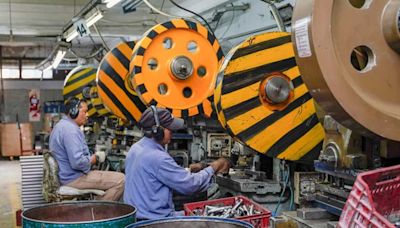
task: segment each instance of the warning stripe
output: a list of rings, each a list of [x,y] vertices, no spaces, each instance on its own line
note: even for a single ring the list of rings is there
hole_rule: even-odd
[[[90,88],[96,85],[96,73],[97,69],[90,66],[80,66],[73,69],[66,77],[64,83],[63,94],[64,100],[65,100],[71,97],[76,97],[83,100],[83,92],[85,88]],[[89,98],[87,101],[88,107],[88,114],[90,118],[98,117],[98,114],[94,105]]]
[[[229,53],[218,76],[214,96],[215,106],[219,120],[229,134],[258,152],[282,159],[310,162],[315,159],[321,147],[324,136],[323,129],[317,118],[313,100],[301,78],[301,76],[295,61],[293,49],[289,33],[266,33],[249,38]],[[264,104],[259,95],[260,83],[269,75],[279,71],[289,77],[293,85],[293,97],[289,104],[281,111],[272,110]]]
[[[106,54],[101,63],[97,73],[98,91],[99,96],[108,110],[109,109],[114,115],[133,124],[136,124],[146,107],[135,93],[127,87],[126,81],[127,79],[131,55],[135,42],[123,42],[117,45],[116,47]]]
[[[197,32],[209,41],[216,53],[217,58],[220,64],[223,60],[224,56],[221,48],[216,38],[203,26],[201,24],[186,20],[180,19],[175,19],[155,26],[144,35],[144,36],[136,45],[133,52],[130,65],[130,71],[129,80],[131,80],[135,90],[143,102],[148,105],[157,105],[158,103],[153,95],[149,91],[144,82],[145,75],[142,70],[143,61],[143,57],[147,49],[151,43],[158,35],[167,30],[178,28],[191,29]],[[176,110],[168,107],[175,116],[184,118],[200,114],[209,117],[213,115],[213,102],[203,102],[201,103],[189,108]],[[208,100],[213,97],[213,93],[209,95]],[[208,105],[210,107],[205,107],[204,105]]]

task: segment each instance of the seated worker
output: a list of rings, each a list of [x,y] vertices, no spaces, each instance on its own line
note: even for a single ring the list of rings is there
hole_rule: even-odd
[[[210,186],[210,182],[213,175],[220,172],[228,172],[230,164],[228,160],[221,158],[211,163],[209,167],[205,168],[198,163],[191,165],[191,169],[198,172],[194,174],[178,165],[165,149],[165,145],[171,141],[172,131],[184,128],[184,121],[178,118],[174,118],[168,110],[152,106],[143,112],[139,124],[144,132],[145,136],[131,147],[128,153],[125,165],[125,181],[124,202],[137,208],[137,216],[138,220],[163,218],[163,217],[184,215],[183,213],[175,211],[172,199],[173,194],[173,190],[185,195],[189,195],[197,192],[204,191]]]
[[[50,135],[50,140],[49,145],[51,153],[58,163],[59,169],[58,177],[59,175],[60,184],[80,189],[97,189],[105,191],[104,195],[95,199],[104,200],[109,200],[118,201],[122,195],[124,187],[124,174],[117,172],[91,170],[91,165],[96,164],[98,158],[95,154],[90,155],[88,147],[83,133],[79,127],[86,123],[88,118],[88,106],[85,100],[80,100],[77,98],[71,98],[66,101],[66,113],[53,129]]]

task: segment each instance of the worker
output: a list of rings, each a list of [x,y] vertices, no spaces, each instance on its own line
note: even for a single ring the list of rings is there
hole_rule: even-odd
[[[173,191],[186,195],[207,190],[211,183],[212,176],[217,173],[225,173],[229,170],[230,164],[228,160],[221,158],[211,163],[210,166],[206,167],[199,163],[190,165],[191,170],[199,172],[193,173],[178,165],[168,153],[165,146],[170,142],[172,136],[172,132],[184,128],[184,122],[182,119],[173,117],[168,110],[152,106],[144,111],[139,121],[139,124],[143,131],[145,136],[132,146],[128,152],[125,167],[125,181],[124,202],[137,208],[137,220],[155,219],[166,217],[183,215],[183,211],[175,211],[172,199]]]
[[[124,174],[118,172],[91,170],[91,166],[100,161],[103,162],[105,159],[105,154],[100,152],[91,155],[85,140],[85,137],[80,127],[87,123],[88,117],[88,106],[85,100],[81,100],[77,98],[71,98],[66,100],[66,113],[53,129],[50,135],[50,140],[49,145],[51,153],[58,163],[59,169],[58,175],[60,184],[80,189],[97,189],[105,191],[105,194],[95,199],[102,200],[110,200],[117,201],[121,198],[124,188]]]

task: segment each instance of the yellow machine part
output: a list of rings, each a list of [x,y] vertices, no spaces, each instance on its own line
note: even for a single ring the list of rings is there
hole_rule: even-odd
[[[169,109],[175,116],[184,118],[201,114],[209,118],[213,111],[212,98],[219,66],[222,62],[224,57],[222,50],[216,38],[201,24],[186,20],[180,19],[173,19],[173,20],[157,25],[150,29],[139,42],[135,45],[130,66],[130,79],[137,93],[144,103],[148,105],[155,105]],[[176,72],[180,70],[174,70],[174,64],[180,61],[187,63],[188,68],[183,69],[189,71],[185,77],[178,77]],[[177,68],[182,67],[178,63]]]
[[[90,88],[96,85],[95,81],[96,77],[96,68],[89,66],[78,66],[71,71],[66,77],[64,82],[63,93],[64,100],[65,100],[71,97],[75,97],[80,99],[87,98],[88,109],[88,113],[89,117],[97,117],[98,115],[95,108],[93,104],[90,100]],[[88,93],[85,95],[84,97],[84,93]]]
[[[101,62],[97,74],[97,88],[99,97],[107,109],[111,111],[116,116],[127,122],[134,124],[139,120],[146,107],[131,87],[126,79],[128,74],[130,61],[133,49],[135,45],[134,40],[129,42],[123,42],[119,44],[113,49],[107,53]]]
[[[92,104],[96,110],[98,116],[109,116],[113,114],[103,105],[103,103],[98,94],[98,89],[96,86],[92,86],[90,89],[90,100]]]
[[[324,136],[324,130],[317,117],[314,102],[307,88],[303,82],[296,63],[290,34],[283,32],[272,32],[251,37],[230,51],[221,67],[218,77],[214,96],[218,119],[232,137],[260,153],[286,160],[311,162],[316,159],[322,147]],[[269,104],[262,98],[262,83],[272,75],[277,74],[281,77],[287,77],[291,86],[291,94],[285,104]]]

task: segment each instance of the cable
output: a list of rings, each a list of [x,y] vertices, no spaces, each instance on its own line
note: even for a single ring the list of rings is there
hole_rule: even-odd
[[[102,42],[104,48],[107,52],[111,50],[110,49],[103,38],[103,37],[100,32],[96,24],[93,24],[93,26],[95,30],[99,36]]]
[[[10,32],[10,40],[11,40],[13,36],[12,26],[12,22],[11,9],[12,11],[11,6],[11,0],[9,0],[9,18]]]
[[[283,22],[281,15],[280,16],[279,11],[273,1],[269,0],[260,0],[268,4],[272,15],[274,19],[275,20],[279,31],[284,32],[286,32],[286,28]]]
[[[290,171],[288,167],[287,173],[285,177],[285,179],[284,188],[283,188],[281,193],[280,198],[276,207],[274,211],[273,216],[275,217],[277,214],[278,209],[281,203],[281,200],[286,190],[286,188],[289,182]],[[284,171],[283,171],[284,173],[286,172]]]
[[[162,11],[165,3],[165,0],[163,0],[162,4],[160,8],[161,12]],[[158,15],[156,15],[154,20],[157,21],[158,17]],[[155,23],[158,24],[158,23],[159,22]]]
[[[204,21],[207,26],[212,34],[213,34],[214,37],[216,37],[213,30],[207,21],[200,15],[183,7],[179,5],[172,0],[169,0],[172,4],[181,9],[190,13],[191,13],[200,18]]]
[[[74,51],[71,48],[67,50],[76,57],[79,58],[88,59],[93,58],[102,51],[103,51],[103,48],[101,48],[97,50],[93,53],[86,56],[80,56]]]
[[[148,0],[143,0],[143,2],[147,5],[154,11],[158,13],[167,17],[177,18],[181,18],[181,16],[179,16],[168,14],[159,10],[149,3]]]
[[[235,9],[233,3],[231,3],[233,9],[233,13],[229,24],[227,27],[227,28],[223,34],[221,36],[220,40],[223,40],[226,34],[230,29],[233,23],[233,21],[235,17]]]

